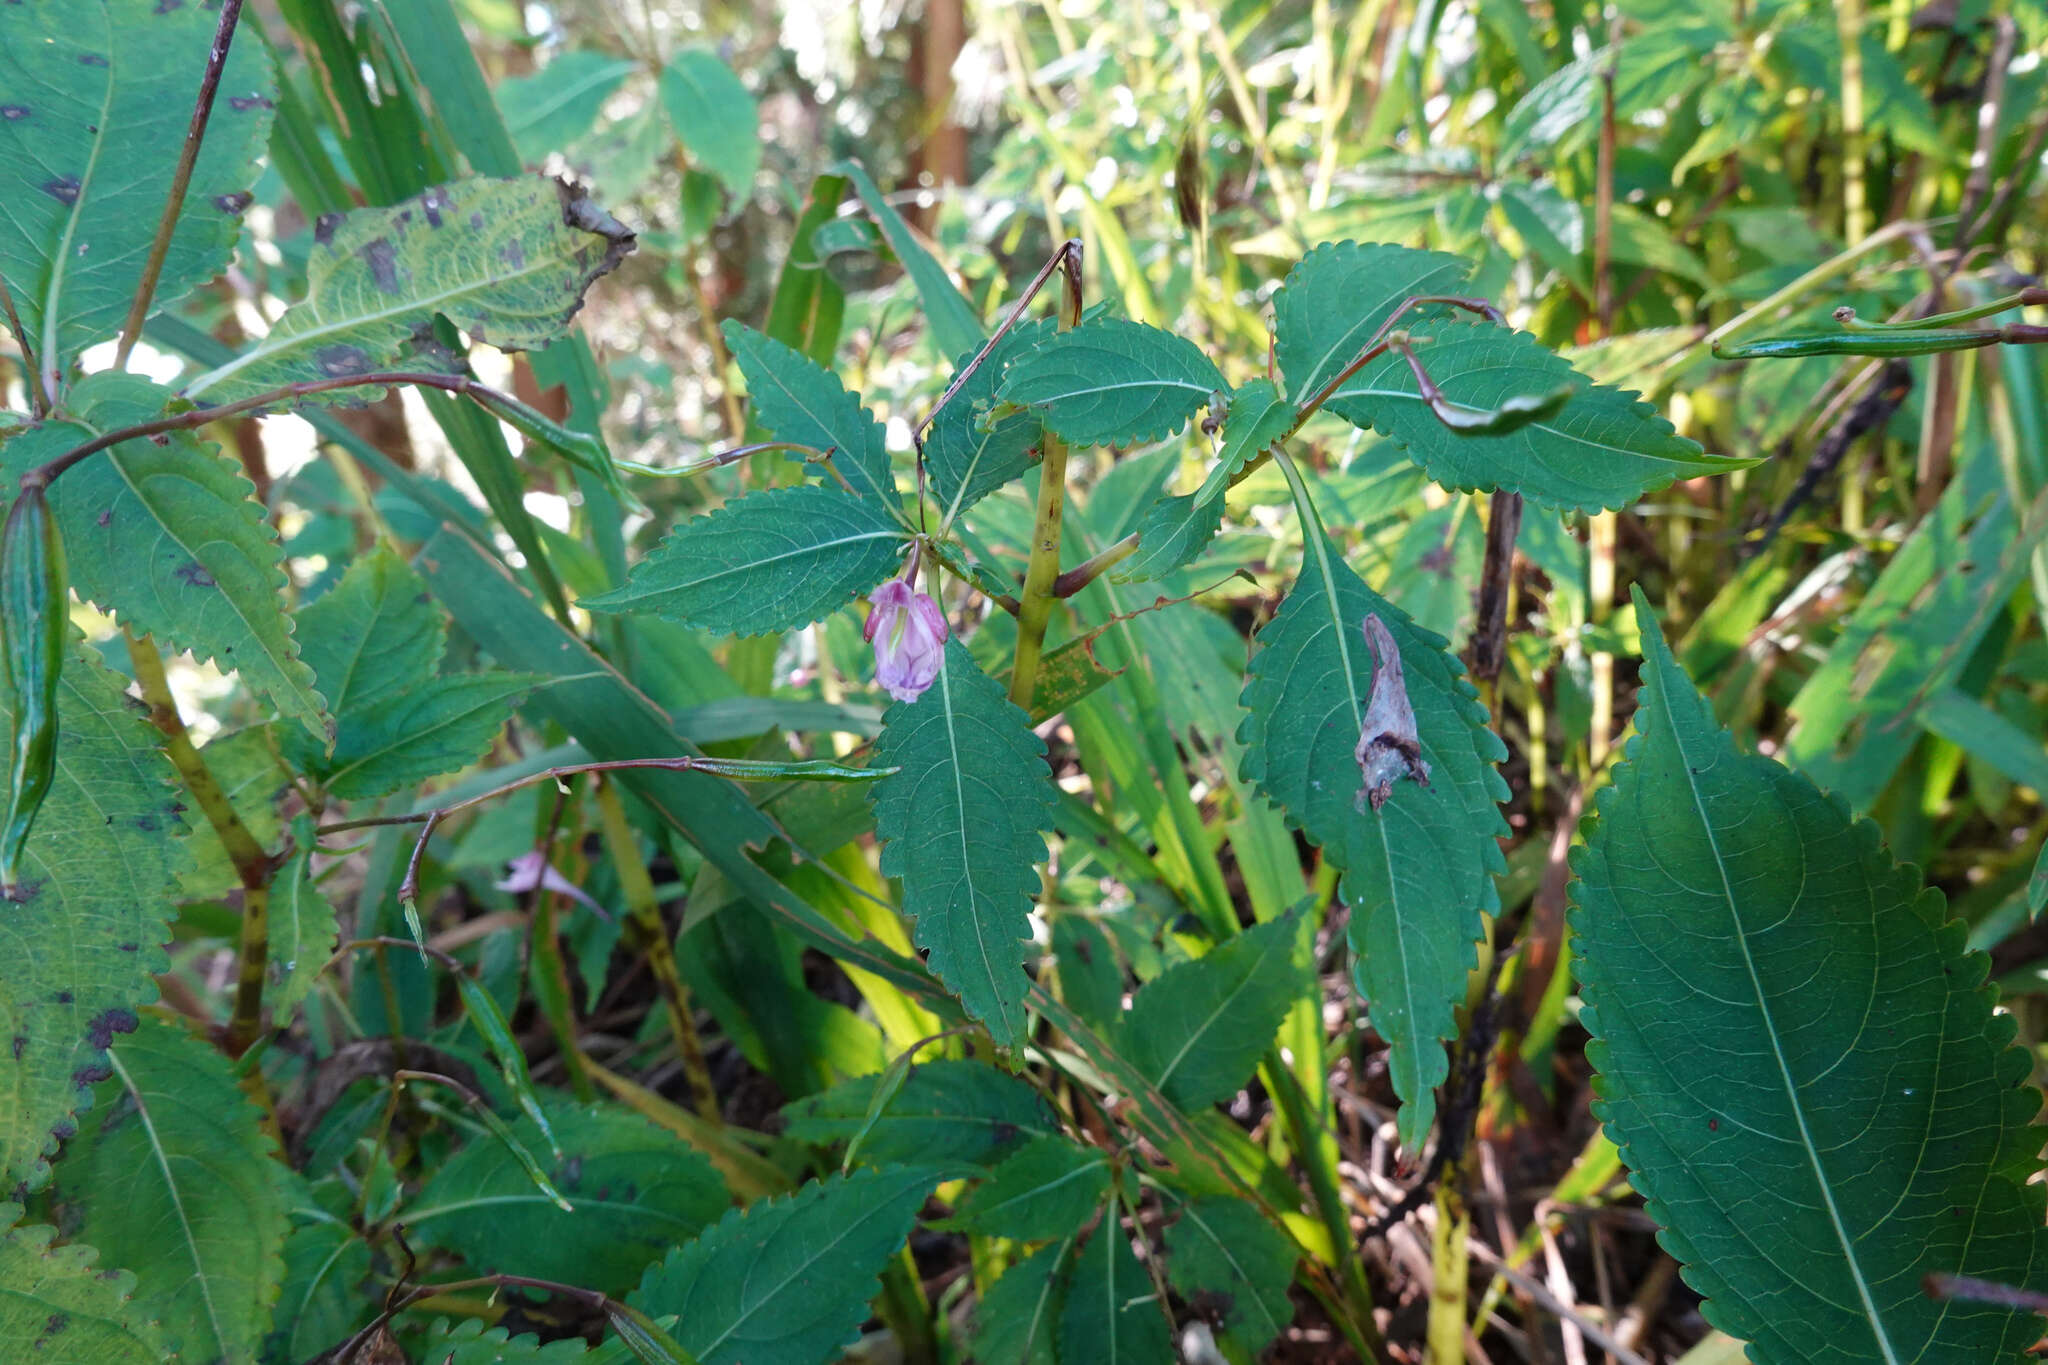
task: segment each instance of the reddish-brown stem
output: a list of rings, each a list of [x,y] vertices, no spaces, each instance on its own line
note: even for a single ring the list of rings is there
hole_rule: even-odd
[[[921,470],[923,435],[939,413],[1021,318],[1025,310],[1055,272],[1066,265],[1070,258],[1077,260],[1083,248],[1080,239],[1068,239],[1058,248],[1041,268],[995,333],[958,372],[923,418],[913,429],[913,442],[919,453],[919,465]],[[1067,276],[1069,315],[1077,320],[1081,311],[1080,280],[1078,270],[1068,269]]]
[[[20,354],[24,380],[34,414],[40,418],[48,413],[54,395],[45,391],[43,379],[38,369],[34,353],[21,322],[4,278],[0,276],[0,310],[4,315]]]
[[[92,455],[126,441],[182,430],[189,430],[226,418],[337,390],[407,384],[436,388],[459,395],[524,407],[518,401],[467,376],[427,372],[398,371],[297,382],[233,402],[171,414],[104,433],[21,475],[21,486],[47,485],[69,468]]]
[[[139,337],[155,292],[189,186],[236,30],[243,0],[225,0],[170,189],[117,347],[115,368],[123,368]],[[56,357],[45,357],[46,363],[56,364]]]
[[[1358,355],[1298,408],[1293,430],[1297,430],[1350,378],[1387,349],[1386,341],[1398,322],[1409,309],[1426,304],[1438,304],[1457,308],[1480,315],[1499,325],[1505,325],[1505,316],[1487,299],[1459,296],[1408,296],[1390,312],[1380,326],[1362,347]]]

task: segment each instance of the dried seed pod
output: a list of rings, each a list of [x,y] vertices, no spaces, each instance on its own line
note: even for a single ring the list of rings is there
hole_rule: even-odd
[[[13,736],[10,791],[4,826],[0,826],[0,891],[12,897],[19,880],[20,862],[27,835],[53,781],[58,731],[57,696],[68,618],[68,595],[61,541],[42,485],[24,487],[0,531],[0,644],[13,705]]]
[[[1355,805],[1362,812],[1368,803],[1376,813],[1390,797],[1394,781],[1406,777],[1427,788],[1430,766],[1422,757],[1415,715],[1408,697],[1400,654],[1392,635],[1376,613],[1367,613],[1361,621],[1362,634],[1373,656],[1372,689],[1354,756],[1361,769],[1362,783]]]

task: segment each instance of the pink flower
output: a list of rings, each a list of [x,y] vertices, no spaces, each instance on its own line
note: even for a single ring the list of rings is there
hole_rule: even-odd
[[[545,848],[538,847],[512,860],[507,865],[507,876],[494,884],[497,889],[517,894],[524,894],[538,888],[568,896],[608,921],[612,918],[597,902],[548,863]]]
[[[913,702],[933,683],[943,663],[943,648],[949,634],[944,615],[930,596],[915,590],[903,579],[889,579],[870,595],[872,607],[863,637],[874,645],[876,681],[898,701]]]

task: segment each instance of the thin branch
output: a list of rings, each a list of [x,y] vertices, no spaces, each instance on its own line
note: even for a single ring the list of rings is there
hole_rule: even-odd
[[[34,354],[4,278],[0,276],[0,307],[20,353],[24,379],[24,387],[28,394],[34,414],[39,418],[47,415],[54,400],[54,393],[46,392],[41,374],[37,366]]]
[[[1294,425],[1288,434],[1297,430],[1359,370],[1385,352],[1388,339],[1401,317],[1411,309],[1426,304],[1437,304],[1461,309],[1484,317],[1498,325],[1505,325],[1506,319],[1499,309],[1488,300],[1475,297],[1439,295],[1416,295],[1405,298],[1390,312],[1352,360],[1298,408]]]
[[[225,0],[171,186],[120,338],[114,364],[116,369],[124,368],[135,343],[139,340],[191,181],[243,5],[243,0]],[[56,357],[45,357],[53,365]]]
[[[1077,260],[1083,247],[1080,239],[1068,239],[1049,257],[995,333],[957,373],[937,400],[913,429],[912,439],[921,456],[923,435],[939,413],[980,366],[1008,332],[1020,321],[1025,310],[1057,269],[1062,267],[1071,254]],[[1073,301],[1079,302],[1078,285],[1070,273],[1069,286]]]

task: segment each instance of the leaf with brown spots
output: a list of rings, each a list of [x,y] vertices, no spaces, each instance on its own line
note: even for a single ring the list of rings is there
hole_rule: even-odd
[[[8,8],[0,56],[0,197],[0,268],[45,373],[62,373],[70,357],[116,331],[131,301],[173,178],[198,82],[215,34],[218,10],[197,4],[165,7],[156,0],[25,0]],[[154,297],[161,308],[220,273],[230,258],[271,124],[274,80],[265,45],[249,36],[235,42]]]
[[[541,175],[505,179],[471,178],[439,186],[394,206],[368,208],[321,220],[307,271],[307,295],[286,312],[273,329],[243,354],[186,385],[187,396],[221,403],[297,382],[417,365],[409,352],[415,337],[441,315],[474,338],[510,351],[544,346],[563,334],[591,285],[633,249],[634,235],[575,188]]]
[[[134,1269],[136,1306],[161,1325],[176,1360],[254,1365],[283,1273],[282,1250],[287,1229],[286,1172],[253,1104],[241,1093],[230,1061],[181,1026],[150,1018],[112,1051],[110,1076],[55,1169],[54,1191],[70,1227],[109,1261]]]
[[[186,432],[133,440],[81,462],[50,486],[49,499],[61,532],[73,585],[80,595],[163,642],[240,673],[246,683],[325,745],[331,741],[332,726],[311,670],[302,660],[281,596],[286,585],[280,544],[237,461]],[[0,448],[0,468],[11,478],[104,431],[160,415],[172,395],[142,377],[106,371],[78,383],[70,404],[78,419],[32,426]]]
[[[98,1267],[95,1249],[74,1243],[54,1247],[55,1228],[30,1224],[0,1234],[0,1285],[7,1287],[0,1299],[0,1349],[8,1360],[32,1360],[41,1365],[153,1365],[168,1358],[157,1334],[141,1310],[128,1304],[134,1276]],[[22,1212],[17,1205],[0,1204],[0,1224],[10,1223]]]
[[[135,1011],[158,997],[151,974],[169,967],[164,953],[175,844],[161,832],[181,826],[169,765],[154,746],[155,733],[129,704],[119,683],[91,651],[73,648],[64,666],[59,689],[59,759],[54,784],[25,847],[22,899],[0,906],[0,1032],[9,1042],[0,1052],[0,1186],[37,1188],[48,1179],[47,1157],[73,1125],[87,1086],[109,1074],[106,1046],[135,1026]],[[14,699],[0,691],[0,731],[6,728]]]

